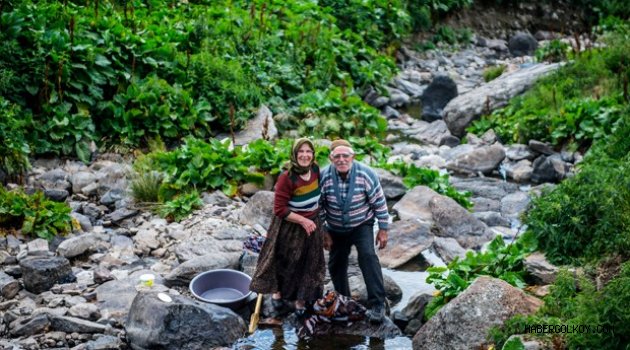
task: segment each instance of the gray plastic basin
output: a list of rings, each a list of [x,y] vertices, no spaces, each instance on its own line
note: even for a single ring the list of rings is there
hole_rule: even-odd
[[[200,300],[236,310],[243,306],[248,300],[252,292],[249,289],[251,278],[246,274],[237,270],[225,269],[218,269],[201,273],[195,277],[190,283],[189,288],[192,294]]]

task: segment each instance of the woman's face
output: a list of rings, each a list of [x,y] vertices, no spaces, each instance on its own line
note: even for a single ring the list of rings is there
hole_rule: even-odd
[[[303,143],[300,147],[297,152],[297,158],[298,164],[302,167],[306,167],[310,166],[314,156],[314,152],[307,143]]]

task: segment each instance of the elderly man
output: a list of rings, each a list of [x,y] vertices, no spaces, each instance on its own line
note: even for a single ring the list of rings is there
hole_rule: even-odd
[[[375,244],[381,249],[387,245],[387,232],[389,217],[385,197],[378,178],[374,171],[367,166],[354,160],[354,152],[349,142],[345,140],[332,141],[330,157],[331,165],[321,171],[321,197],[320,214],[325,224],[324,246],[330,253],[328,266],[331,278],[336,290],[343,295],[350,296],[350,291],[347,272],[349,255],[352,246],[357,247],[359,266],[362,272],[367,289],[369,310],[367,314],[369,321],[373,323],[382,323],[385,313],[385,291],[380,263],[375,251]],[[374,242],[373,228],[376,219],[379,229]]]

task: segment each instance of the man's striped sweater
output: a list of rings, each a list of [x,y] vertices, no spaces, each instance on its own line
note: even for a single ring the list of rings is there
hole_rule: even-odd
[[[321,177],[320,217],[326,222],[328,229],[337,232],[346,232],[377,217],[379,229],[387,229],[389,218],[385,197],[377,175],[371,168],[355,160],[345,180],[340,177],[334,166],[330,165],[322,170]]]

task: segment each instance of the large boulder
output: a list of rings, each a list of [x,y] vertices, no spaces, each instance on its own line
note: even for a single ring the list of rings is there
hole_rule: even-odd
[[[558,64],[537,64],[524,68],[510,74],[505,74],[498,78],[490,82],[463,94],[458,95],[447,104],[442,113],[443,118],[452,134],[459,137],[464,136],[465,130],[471,122],[477,119],[484,114],[488,114],[497,109],[505,106],[511,98],[522,93],[531,87],[537,79],[554,71],[561,66]]]
[[[386,170],[378,168],[374,169],[378,176],[385,196],[388,199],[394,199],[399,198],[405,194],[407,190],[403,183],[401,177],[397,176]]]
[[[433,242],[434,236],[431,232],[431,225],[426,223],[419,222],[418,220],[402,220],[394,222],[390,225],[389,234],[389,238],[387,247],[378,251],[379,258],[382,266],[389,268],[397,268],[419,255],[424,250],[429,248]]]
[[[457,172],[472,175],[480,173],[487,174],[491,173],[502,162],[505,157],[505,151],[502,145],[498,143],[496,143],[490,146],[482,146],[465,153],[459,155],[447,163],[447,168]]]
[[[492,327],[501,326],[508,319],[518,314],[531,314],[537,311],[542,304],[541,300],[529,295],[499,279],[484,276],[478,278],[461,294],[447,304],[422,326],[413,339],[413,350],[437,350],[446,349],[451,350],[484,348],[488,346],[487,333]]]
[[[436,196],[440,196],[441,195],[426,186],[416,186],[408,192],[392,207],[393,211],[397,213],[398,217],[402,220],[419,220],[423,222],[430,223],[433,221],[431,212],[428,204],[431,199]]]
[[[428,86],[422,95],[421,99],[423,108],[422,113],[422,119],[429,121],[433,121],[441,118],[442,109],[448,104],[448,102],[457,96],[458,92],[456,83],[449,77],[445,75],[435,76],[433,81]]]
[[[429,204],[437,230],[436,235],[442,237],[447,237],[454,238],[463,248],[472,249],[478,248],[484,243],[492,239],[494,235],[485,224],[476,218],[470,213],[451,198],[443,196],[435,196],[430,200]]]
[[[509,39],[508,46],[509,51],[512,55],[518,57],[518,56],[533,55],[538,47],[538,43],[536,39],[531,34],[527,33],[518,33]]]
[[[138,294],[132,303],[126,326],[127,338],[132,349],[137,350],[153,349],[176,350],[187,350],[230,346],[246,333],[246,325],[242,318],[229,309],[212,304],[195,301],[182,296],[161,294],[148,292]]]

